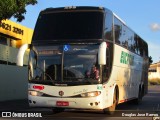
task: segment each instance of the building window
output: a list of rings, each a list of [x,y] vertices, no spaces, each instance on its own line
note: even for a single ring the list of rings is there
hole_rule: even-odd
[[[157,72],[157,70],[155,69],[149,69],[148,72]]]
[[[12,47],[15,47],[16,49],[17,45],[17,40],[9,37],[6,37],[2,35],[0,35],[0,45],[4,45]]]
[[[0,44],[7,45],[8,45],[7,40],[7,38],[2,36],[0,36]]]

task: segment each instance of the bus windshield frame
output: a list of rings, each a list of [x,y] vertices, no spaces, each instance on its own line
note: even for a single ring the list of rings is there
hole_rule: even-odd
[[[97,45],[63,45],[43,46],[44,47],[40,46],[34,47],[36,48],[38,53],[37,58],[37,62],[34,56],[35,52],[30,51],[29,64],[29,82],[32,83],[42,84],[57,85],[64,84],[68,86],[71,85],[84,85],[97,84],[101,83],[100,78],[100,67],[98,64],[98,51],[99,45],[95,44]],[[98,74],[98,78],[93,77],[92,72],[92,66],[96,66],[99,73]],[[37,65],[34,64],[37,63]]]

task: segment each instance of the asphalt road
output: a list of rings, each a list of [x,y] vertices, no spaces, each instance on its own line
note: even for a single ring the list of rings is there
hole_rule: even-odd
[[[40,113],[39,115],[43,117],[37,119],[46,119],[65,120],[71,120],[75,119],[82,120],[91,120],[95,119],[102,120],[133,120],[131,119],[138,120],[160,120],[160,86],[156,86],[156,85],[154,86],[149,86],[149,90],[147,95],[144,97],[142,102],[140,105],[136,105],[129,102],[130,103],[124,103],[117,106],[117,109],[114,115],[109,115],[105,114],[104,115],[102,111],[98,111],[80,110],[74,110],[74,109],[63,111],[65,112],[53,113],[54,112],[50,109],[44,108],[27,108],[19,110],[19,112],[23,112],[23,113],[27,112],[31,112],[31,113],[35,112],[39,112]],[[19,117],[15,119],[22,119]],[[153,119],[153,116],[157,116],[159,117],[154,117]],[[35,118],[30,118],[33,119]],[[6,118],[4,119],[6,120]],[[9,117],[8,119],[10,119]],[[12,119],[14,119],[13,117]],[[26,119],[28,119],[27,117]],[[16,109],[15,110],[16,112]]]

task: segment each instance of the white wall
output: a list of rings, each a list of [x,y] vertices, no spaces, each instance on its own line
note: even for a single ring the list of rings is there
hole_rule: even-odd
[[[150,79],[160,78],[160,67],[156,67],[156,72],[149,72],[148,77]]]

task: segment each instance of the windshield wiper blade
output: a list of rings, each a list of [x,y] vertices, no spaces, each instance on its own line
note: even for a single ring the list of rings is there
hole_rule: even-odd
[[[45,72],[44,71],[43,69],[37,66],[36,68],[40,70],[44,75],[45,76],[46,75],[50,80],[54,82],[54,81],[50,75]],[[46,80],[44,78],[43,76],[43,80]]]
[[[85,78],[79,77],[81,78],[69,77],[64,77],[64,81],[69,82],[69,81],[74,82],[82,82],[91,84],[92,82],[89,80]]]

